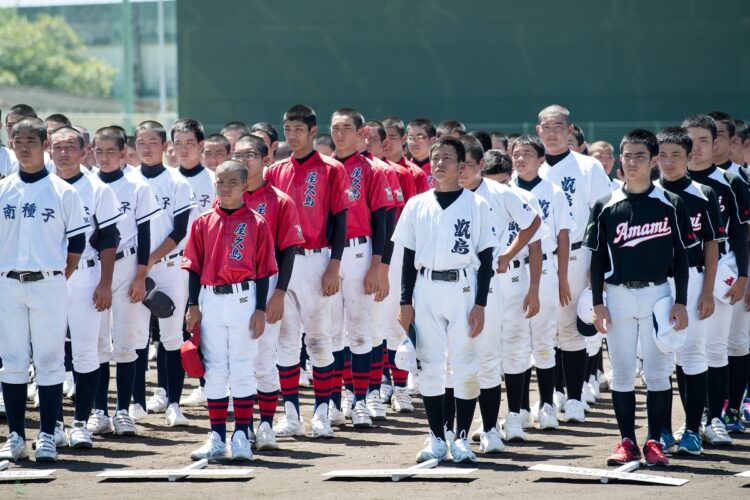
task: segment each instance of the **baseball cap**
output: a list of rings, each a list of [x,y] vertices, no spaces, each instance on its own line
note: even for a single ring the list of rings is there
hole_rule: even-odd
[[[175,308],[175,304],[169,296],[162,292],[157,290],[154,280],[147,276],[145,283],[147,292],[142,302],[151,312],[155,316],[158,318],[167,318],[173,315]]]
[[[585,288],[580,295],[577,305],[577,329],[580,334],[586,337],[590,337],[595,335],[597,331],[594,325],[593,316],[594,309],[593,302],[593,296],[591,288]]]
[[[197,323],[192,332],[191,338],[182,343],[180,350],[182,365],[185,372],[189,377],[199,378],[205,376],[205,368],[203,364],[202,357],[200,350],[200,325]]]
[[[732,268],[731,263],[721,260],[717,267],[714,290],[714,297],[721,302],[729,304],[731,299],[725,296],[737,279],[738,273]],[[736,268],[736,263],[734,267]]]
[[[652,337],[657,347],[662,353],[667,354],[673,353],[682,348],[685,343],[687,335],[687,330],[674,330],[673,325],[670,320],[670,315],[673,305],[673,300],[671,296],[661,298],[655,303],[652,314],[653,318],[654,328],[652,332]]]
[[[397,348],[394,360],[395,364],[398,369],[413,372],[417,372],[417,366],[416,349],[409,335],[402,340],[402,341]],[[410,332],[412,331],[413,325],[410,325]]]

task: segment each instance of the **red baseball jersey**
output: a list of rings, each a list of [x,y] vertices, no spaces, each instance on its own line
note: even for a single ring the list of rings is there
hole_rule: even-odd
[[[351,208],[353,204],[349,197],[349,180],[343,165],[334,159],[314,152],[303,164],[293,157],[279,161],[266,169],[265,177],[268,182],[289,196],[296,206],[305,243],[301,247],[308,249],[315,249],[330,246],[325,232],[329,216]]]
[[[398,175],[393,167],[385,160],[374,157],[371,153],[368,152],[363,154],[372,164],[375,169],[379,169],[383,171],[393,194],[393,200],[392,207],[399,208],[403,207],[405,203],[401,185],[399,181]]]
[[[428,158],[424,163],[415,163],[417,167],[423,171],[426,176],[429,189],[435,188],[435,182],[433,177],[431,173],[431,163]]]
[[[395,163],[383,158],[382,162],[390,167],[390,168],[396,176],[400,189],[400,193],[402,201],[397,208],[397,217],[399,216],[403,207],[409,199],[417,194],[415,182],[415,178],[410,167]],[[395,194],[398,201],[398,193]],[[426,177],[425,179],[425,186],[426,184]]]
[[[347,228],[346,239],[372,235],[371,213],[381,208],[389,208],[393,206],[394,200],[384,169],[375,167],[369,160],[358,152],[343,161],[350,182],[349,197],[354,204],[347,213]]]
[[[241,283],[245,281],[268,277],[278,272],[275,258],[273,237],[266,221],[260,215],[243,206],[230,215],[219,208],[214,208],[197,218],[192,225],[185,249],[183,261],[181,267],[199,274],[202,285],[220,285]]]
[[[415,186],[416,194],[420,194],[430,189],[429,184],[427,180],[427,176],[422,169],[402,156],[403,157],[397,163],[407,169],[413,176]]]
[[[244,192],[243,199],[245,205],[253,210],[264,218],[269,226],[276,248],[281,251],[292,246],[301,246],[305,242],[296,207],[291,198],[283,192],[269,184],[265,185],[252,193]]]

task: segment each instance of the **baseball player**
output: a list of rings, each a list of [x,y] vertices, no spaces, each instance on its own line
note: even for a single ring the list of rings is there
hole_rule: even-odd
[[[676,373],[680,397],[685,414],[685,424],[680,433],[679,452],[699,455],[702,451],[702,440],[699,431],[705,401],[707,378],[706,343],[708,319],[713,313],[715,307],[713,293],[718,260],[718,242],[727,239],[716,195],[712,188],[693,181],[687,177],[687,163],[692,147],[692,140],[685,129],[675,127],[664,129],[657,134],[659,145],[658,164],[661,175],[657,185],[682,199],[689,213],[693,231],[700,243],[688,249],[689,277],[687,296],[688,325],[686,343],[676,354]],[[672,448],[674,439],[662,433],[662,445],[665,450]]]
[[[35,117],[15,122],[12,134],[14,152],[19,163],[19,171],[0,181],[0,203],[3,213],[0,219],[0,294],[3,298],[0,304],[0,357],[2,364],[0,371],[9,435],[0,451],[0,460],[17,461],[28,457],[24,424],[29,364],[33,361],[39,395],[40,425],[35,454],[37,461],[56,461],[57,453],[54,435],[57,416],[62,403],[62,383],[65,377],[64,350],[68,310],[66,281],[77,268],[86,244],[85,234],[88,228],[81,200],[74,188],[61,179],[46,172],[43,152],[49,148],[45,124]]]
[[[584,239],[585,247],[591,250],[591,281],[594,309],[594,324],[598,331],[606,334],[612,369],[611,391],[615,414],[622,439],[608,460],[608,465],[621,465],[641,458],[635,434],[635,404],[634,377],[637,341],[641,343],[647,394],[648,437],[642,452],[647,466],[668,465],[668,459],[659,440],[672,394],[669,381],[672,358],[657,348],[652,336],[654,303],[665,297],[672,297],[667,277],[671,270],[674,277],[675,295],[670,317],[674,330],[683,330],[688,324],[686,306],[689,270],[686,248],[697,244],[687,210],[681,199],[651,182],[651,169],[658,153],[658,143],[653,133],[637,128],[625,135],[620,146],[620,157],[625,173],[625,188],[607,195],[594,204]],[[602,294],[605,281],[607,285],[607,305],[603,304]]]
[[[250,134],[261,138],[265,142],[269,152],[268,154],[270,158],[274,158],[274,157],[279,145],[279,134],[275,127],[270,122],[258,122],[250,127]]]
[[[213,134],[205,138],[203,151],[201,159],[202,164],[211,171],[215,171],[216,167],[221,163],[229,159],[230,151],[230,145],[228,140],[223,135],[217,134]]]
[[[578,299],[582,290],[586,287],[590,253],[581,249],[583,233],[591,208],[597,200],[611,191],[609,182],[600,163],[594,159],[570,150],[567,141],[568,135],[573,132],[569,111],[561,106],[553,105],[545,108],[538,115],[537,133],[544,143],[546,160],[539,173],[540,177],[549,181],[561,188],[565,194],[572,214],[575,227],[570,233],[571,251],[569,260],[568,279],[571,294],[569,303],[559,309],[558,316],[558,347],[561,352],[561,359],[567,392],[567,401],[560,401],[564,421],[585,422],[584,406],[581,400],[581,393],[586,376],[587,352],[587,340],[578,332],[576,324],[577,315],[576,311]]]
[[[417,328],[417,356],[421,363],[419,386],[427,415],[430,433],[425,448],[417,454],[417,462],[433,459],[445,460],[448,452],[444,429],[445,419],[444,410],[446,363],[450,363],[455,390],[457,417],[456,439],[449,444],[453,462],[474,462],[476,458],[469,445],[467,437],[480,389],[478,362],[480,347],[475,339],[484,329],[484,312],[492,274],[492,254],[498,243],[489,206],[482,198],[459,186],[459,177],[465,165],[465,151],[461,142],[451,137],[445,137],[436,141],[431,148],[430,157],[436,188],[412,198],[405,206],[395,230],[393,241],[404,246],[400,322],[406,332],[412,322]]]
[[[314,146],[315,150],[324,155],[329,156],[333,156],[335,151],[335,144],[331,135],[326,133],[317,135],[314,141]]]
[[[280,329],[278,355],[280,382],[286,415],[274,430],[281,436],[302,435],[304,431],[299,415],[299,372],[301,324],[305,327],[307,348],[313,367],[313,385],[315,397],[314,414],[312,420],[312,437],[319,438],[333,436],[328,414],[334,358],[332,353],[330,299],[339,290],[341,260],[346,241],[347,211],[351,204],[348,193],[349,181],[345,169],[338,161],[321,155],[313,149],[313,140],[317,131],[317,119],[314,111],[305,105],[295,105],[284,114],[284,133],[293,153],[292,157],[278,162],[266,169],[265,176],[268,182],[291,197],[297,208],[305,241],[297,250],[296,261],[285,299],[285,310]]]
[[[557,327],[557,313],[560,306],[564,307],[568,305],[571,299],[570,287],[568,283],[568,267],[570,247],[569,232],[575,228],[565,196],[561,189],[550,182],[539,177],[538,172],[544,160],[544,145],[537,136],[522,135],[514,141],[512,153],[513,166],[517,176],[514,181],[516,185],[534,195],[541,209],[541,218],[551,232],[541,240],[542,268],[539,284],[539,294],[540,302],[539,313],[528,319],[529,341],[526,347],[531,349],[535,365],[539,387],[540,401],[535,410],[540,429],[556,428],[558,423],[553,406],[553,401],[555,370],[555,353],[554,346]],[[516,435],[522,436],[523,432],[516,429]]]
[[[226,424],[230,390],[234,404],[235,426],[231,441],[232,460],[249,460],[253,458],[248,434],[256,391],[255,375],[247,367],[253,365],[258,352],[258,339],[263,335],[266,321],[265,314],[269,277],[277,272],[272,235],[265,219],[244,205],[243,195],[247,188],[247,168],[242,162],[226,161],[218,166],[216,172],[216,186],[220,204],[199,217],[192,225],[185,250],[185,257],[182,267],[189,272],[189,305],[185,318],[187,330],[192,331],[196,324],[201,324],[201,348],[205,370],[205,386],[211,430],[205,444],[190,454],[193,460],[222,458],[226,453]]]
[[[258,388],[258,403],[260,414],[260,422],[257,432],[256,446],[258,450],[269,450],[278,449],[273,424],[280,389],[277,365],[277,349],[285,298],[294,265],[297,249],[304,241],[296,207],[290,197],[267,183],[263,178],[263,170],[270,162],[269,151],[264,141],[259,137],[251,135],[241,137],[236,144],[233,159],[246,165],[248,172],[248,186],[244,198],[245,205],[263,217],[270,229],[274,241],[278,273],[270,277],[266,311],[266,325],[264,334],[258,341],[258,354],[255,360],[255,377]]]
[[[730,411],[726,422],[722,420],[722,408],[729,395],[730,379],[743,371],[744,356],[729,356],[730,338],[739,340],[747,336],[747,330],[735,332],[731,329],[734,308],[740,309],[739,314],[744,313],[743,299],[746,295],[748,263],[747,232],[746,224],[750,221],[750,210],[746,184],[737,176],[718,168],[713,162],[714,145],[718,135],[717,121],[707,115],[695,115],[685,119],[681,125],[688,130],[693,146],[688,165],[689,176],[695,181],[711,187],[717,195],[723,224],[727,234],[727,241],[719,245],[719,263],[726,263],[737,272],[737,278],[725,296],[716,301],[714,314],[707,320],[706,330],[712,333],[706,339],[708,371],[707,401],[708,417],[705,429],[705,437],[711,445],[730,445],[732,441],[725,423],[733,424],[738,414]],[[742,397],[741,392],[737,402],[737,408]]]
[[[407,140],[406,130],[403,121],[399,118],[395,116],[390,116],[383,119],[383,127],[385,128],[386,138],[383,143],[383,152],[386,159],[391,162],[402,166],[408,170],[413,175],[415,188],[417,194],[427,191],[429,187],[427,176],[422,169],[408,160],[403,154],[403,147]]]
[[[512,161],[509,155],[503,150],[494,149],[486,152],[484,157],[485,165],[482,171],[482,176],[489,179],[504,185],[511,187],[511,179],[513,172]]]
[[[250,133],[249,128],[246,123],[239,121],[232,121],[225,124],[220,133],[227,139],[230,145],[230,156],[233,154],[236,141],[243,135],[246,135]]]
[[[9,147],[3,150],[6,157],[4,163],[0,164],[0,174],[4,177],[18,171],[19,164],[12,146],[13,128],[16,123],[25,118],[37,118],[37,114],[33,108],[25,104],[17,104],[10,108],[6,114],[5,121],[5,128],[9,143]],[[45,166],[48,159],[46,150],[45,152]]]
[[[136,146],[142,162],[138,172],[152,188],[164,215],[152,220],[149,264],[149,274],[158,288],[172,299],[178,312],[184,310],[187,300],[187,290],[184,272],[178,265],[183,253],[190,215],[195,205],[190,185],[177,169],[167,168],[162,164],[162,156],[167,145],[165,128],[156,121],[144,121],[136,127]],[[166,419],[169,426],[187,425],[188,421],[182,413],[179,404],[184,381],[184,371],[181,363],[180,350],[183,340],[183,322],[181,314],[175,314],[170,317],[158,319],[164,353],[165,388],[156,387],[154,399],[166,399]],[[134,389],[134,402],[145,406],[145,371],[147,356],[147,342],[138,351],[139,361]],[[141,331],[148,331],[150,314],[145,308],[139,318]],[[159,411],[163,405],[155,405],[153,400],[150,408]]]
[[[112,189],[95,176],[85,175],[80,165],[85,152],[83,138],[77,130],[65,126],[57,129],[50,135],[51,155],[54,162],[56,175],[68,182],[78,193],[84,206],[85,220],[91,225],[86,234],[87,243],[76,271],[68,281],[68,326],[71,338],[72,355],[76,384],[75,410],[73,424],[68,435],[71,448],[91,448],[93,444],[87,422],[92,410],[99,380],[99,364],[98,347],[100,326],[104,315],[109,313],[112,301],[112,280],[119,233],[116,226],[122,217],[121,206]],[[62,420],[60,416],[58,426],[62,427]]]
[[[435,188],[435,182],[431,173],[430,162],[430,155],[431,145],[436,141],[436,130],[434,125],[430,120],[423,118],[419,118],[411,120],[406,128],[408,146],[415,164],[424,172],[427,177],[428,188]]]
[[[118,435],[134,435],[136,431],[134,420],[136,414],[145,414],[145,409],[139,406],[129,410],[135,379],[137,354],[135,350],[144,343],[147,332],[139,330],[138,318],[144,306],[140,304],[145,295],[145,281],[150,250],[151,220],[160,215],[162,211],[151,188],[140,175],[125,174],[120,165],[126,154],[126,134],[118,127],[105,127],[96,132],[93,139],[94,153],[99,169],[97,177],[114,191],[122,217],[117,226],[119,233],[119,243],[116,250],[112,283],[112,326],[108,314],[104,315],[99,333],[99,383],[93,412],[88,421],[87,429],[94,434],[101,434],[113,431]],[[114,417],[109,418],[107,395],[109,382],[111,359],[116,362],[116,383],[117,403]]]

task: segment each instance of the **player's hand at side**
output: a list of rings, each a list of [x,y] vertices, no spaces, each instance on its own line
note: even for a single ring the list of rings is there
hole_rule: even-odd
[[[379,269],[380,277],[380,286],[375,296],[375,302],[381,302],[389,295],[390,291],[389,278],[388,280],[389,265],[381,264]]]
[[[145,279],[135,278],[131,284],[128,291],[128,295],[130,298],[132,303],[136,303],[140,302],[144,299],[146,294]]]
[[[474,305],[470,312],[468,319],[469,325],[471,329],[469,335],[470,338],[475,338],[483,331],[485,318],[484,311],[485,307],[478,305]]]
[[[674,330],[678,331],[687,328],[688,324],[688,318],[686,306],[682,304],[675,303],[672,308],[670,315],[670,321],[673,325]]]
[[[256,309],[251,317],[250,322],[250,328],[253,333],[253,338],[260,338],[263,334],[265,329],[266,321],[266,312],[261,310]]]
[[[276,289],[268,301],[266,308],[266,320],[269,324],[273,324],[282,319],[284,312],[284,304],[285,294],[283,291]]]
[[[500,274],[505,273],[509,268],[510,261],[511,259],[502,253],[498,258],[496,272]]]
[[[339,290],[340,286],[339,265],[332,265],[333,263],[338,261],[331,260],[323,275],[321,280],[323,295],[326,296],[330,296],[335,295]]]
[[[572,295],[570,287],[567,279],[563,280],[560,280],[559,285],[559,299],[561,307],[565,307],[570,304],[572,299]]]
[[[397,320],[406,333],[408,333],[410,324],[414,322],[415,313],[413,305],[401,305],[399,313]]]
[[[523,305],[523,310],[527,312],[525,318],[529,319],[538,314],[540,308],[540,304],[539,300],[538,291],[530,289],[524,298]]]
[[[747,283],[747,277],[738,277],[735,282],[731,287],[724,297],[730,299],[730,304],[734,305],[738,301],[743,299],[745,295],[745,291]]]
[[[196,324],[200,323],[202,316],[199,306],[195,305],[188,306],[188,308],[185,317],[186,329],[188,332],[192,332]]]
[[[744,300],[745,306],[746,311],[750,311],[750,283],[746,289]]]
[[[698,318],[702,320],[706,319],[711,316],[714,312],[715,306],[714,298],[713,294],[711,290],[703,290],[699,297],[698,306]],[[746,296],[746,308],[747,306],[747,294]]]
[[[602,304],[594,306],[593,316],[594,324],[597,331],[603,334],[608,333],[609,328],[612,324],[607,308]]]
[[[380,285],[380,280],[379,265],[371,265],[366,273],[363,285],[366,294],[370,295],[375,293],[379,291]]]
[[[93,301],[96,308],[99,312],[105,311],[111,308],[112,302],[112,295],[111,284],[99,283],[97,287],[95,288],[93,296]]]

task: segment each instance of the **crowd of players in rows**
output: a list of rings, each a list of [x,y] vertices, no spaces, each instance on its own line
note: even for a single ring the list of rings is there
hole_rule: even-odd
[[[309,106],[294,106],[283,116],[285,143],[271,124],[230,122],[219,134],[207,136],[197,120],[179,120],[168,130],[153,120],[139,124],[133,137],[114,125],[90,134],[58,114],[41,121],[31,107],[18,104],[5,115],[10,147],[0,149],[1,244],[5,249],[0,288],[12,300],[1,306],[0,347],[2,391],[9,430],[0,458],[15,460],[27,457],[24,421],[27,396],[40,406],[40,432],[35,444],[37,460],[56,460],[58,447],[91,448],[93,434],[134,435],[136,421],[164,411],[169,426],[188,425],[180,407],[184,377],[180,353],[183,341],[200,325],[205,376],[181,406],[207,405],[212,431],[191,458],[252,458],[252,450],[277,450],[277,438],[304,435],[298,388],[311,377],[315,400],[309,431],[314,438],[332,437],[335,426],[366,428],[392,412],[413,412],[412,393],[421,393],[431,433],[417,459],[476,460],[470,438],[486,453],[503,452],[505,441],[527,440],[527,428],[554,429],[564,422],[583,422],[603,383],[609,384],[622,437],[609,461],[612,465],[641,457],[635,434],[633,384],[637,357],[647,386],[648,434],[643,449],[647,465],[668,464],[667,452],[701,453],[704,436],[712,445],[732,444],[728,432],[743,432],[749,409],[743,400],[748,378],[747,228],[750,208],[746,170],[750,149],[747,125],[723,113],[693,116],[656,136],[640,129],[627,134],[619,148],[621,164],[612,180],[615,148],[602,140],[588,146],[564,107],[552,106],[540,111],[536,135],[471,132],[454,120],[435,126],[427,119],[367,121],[357,111],[343,107],[332,115],[329,134],[319,134],[316,115]],[[676,352],[660,352],[651,337],[653,303],[664,296],[673,296],[672,321],[688,338]],[[143,304],[148,276],[175,302],[177,313],[157,320]],[[416,325],[416,352],[420,365],[412,375],[395,361],[409,325]],[[671,377],[674,364],[687,422],[675,433],[671,428]],[[151,334],[158,334],[156,390],[146,399],[146,372]],[[66,430],[61,403],[63,392],[76,395],[72,425]],[[108,399],[110,361],[115,361],[117,402],[111,417]],[[602,334],[607,333],[613,374],[602,376]],[[726,287],[714,286],[719,262],[735,272]],[[528,401],[532,367],[536,369],[540,401]],[[500,422],[501,383],[505,383],[508,412]],[[234,412],[234,431],[227,445],[227,412]],[[283,399],[284,414],[274,423],[279,396]],[[29,363],[35,371],[35,384],[27,387]],[[477,401],[481,418],[470,432]],[[585,322],[579,312],[594,310]]]

